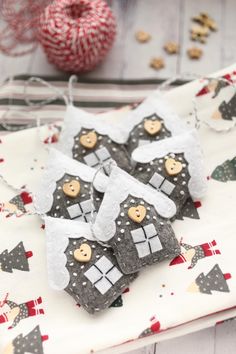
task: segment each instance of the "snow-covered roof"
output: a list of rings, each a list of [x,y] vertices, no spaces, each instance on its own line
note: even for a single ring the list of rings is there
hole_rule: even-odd
[[[136,162],[143,163],[148,163],[157,158],[161,158],[170,153],[183,153],[185,158],[188,163],[188,169],[190,176],[188,187],[190,193],[193,198],[201,198],[205,194],[207,185],[207,181],[206,176],[204,172],[204,166],[202,150],[200,144],[196,131],[185,132],[184,134],[169,138],[146,145],[139,147],[133,151],[132,155],[132,159]]]
[[[90,225],[87,223],[67,220],[49,217],[45,217],[46,242],[47,246],[47,264],[49,284],[53,289],[60,290],[64,289],[69,283],[70,277],[69,273],[66,267],[67,259],[65,253],[65,251],[69,243],[69,238],[74,239],[82,238],[87,240],[96,241],[92,235]]]
[[[126,142],[129,137],[130,132],[132,131],[134,127],[140,123],[144,118],[149,116],[153,114],[157,114],[163,120],[166,127],[173,135],[177,135],[185,132],[188,128],[185,123],[181,120],[177,114],[173,112],[168,101],[163,96],[160,91],[156,90],[149,96],[135,109],[128,113],[125,120],[125,125],[123,119],[122,122],[121,127],[124,132]]]
[[[144,200],[148,203],[153,205],[159,215],[165,218],[170,218],[174,216],[176,212],[176,207],[172,200],[171,200],[161,193],[152,191],[145,185],[138,181],[127,173],[115,166],[112,170],[104,197],[96,218],[95,223],[93,226],[93,230],[97,238],[106,242],[114,236],[116,231],[116,226],[115,221],[119,214],[120,210],[120,204],[130,195],[134,197],[145,199]]]
[[[51,208],[53,204],[53,194],[56,188],[56,183],[66,174],[78,177],[85,182],[91,183],[97,170],[90,167],[84,164],[70,158],[63,154],[59,151],[51,147],[49,154],[47,164],[44,172],[42,178],[40,187],[34,199],[35,206],[37,211],[41,214],[47,213]],[[94,188],[98,191],[104,193],[108,182],[108,178],[101,172],[98,173],[94,181]]]
[[[62,130],[57,148],[67,155],[72,157],[72,151],[74,144],[74,137],[79,133],[82,128],[87,129],[94,129],[98,133],[103,135],[107,135],[115,142],[122,145],[125,141],[125,137],[123,133],[121,127],[120,129],[109,123],[108,119],[106,118],[99,117],[99,115],[95,115],[73,106],[69,105],[66,110],[65,115],[64,122]]]

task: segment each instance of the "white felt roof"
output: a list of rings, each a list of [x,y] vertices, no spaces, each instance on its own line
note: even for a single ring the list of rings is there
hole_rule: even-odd
[[[181,120],[177,114],[173,112],[168,101],[163,96],[160,91],[156,90],[149,96],[135,109],[129,113],[127,115],[125,122],[121,127],[124,131],[126,142],[130,133],[136,125],[137,125],[146,117],[156,113],[163,120],[166,127],[173,135],[177,135],[185,132],[188,128],[185,123]]]
[[[69,243],[69,238],[76,239],[80,238],[84,238],[95,242],[91,232],[90,225],[87,223],[67,220],[49,217],[45,217],[46,242],[47,246],[47,264],[49,284],[53,289],[60,290],[64,289],[68,285],[70,278],[69,272],[66,267],[67,259],[65,253],[65,251]]]
[[[98,171],[84,164],[70,158],[63,154],[59,151],[51,147],[49,154],[47,164],[43,174],[40,187],[34,199],[35,206],[38,212],[41,214],[47,213],[51,208],[53,204],[53,194],[56,188],[56,183],[66,174],[77,176],[82,180],[86,182],[92,182],[95,174]],[[94,186],[97,191],[101,192],[105,192],[106,187],[108,182],[108,178],[101,172],[98,172],[94,182]]]
[[[169,138],[150,144],[139,147],[133,151],[132,155],[132,159],[136,162],[143,163],[148,163],[157,158],[163,157],[171,153],[183,153],[185,158],[188,163],[188,170],[191,178],[188,185],[190,194],[194,198],[199,198],[203,197],[206,191],[207,183],[206,175],[205,174],[202,150],[200,144],[196,131],[195,130],[173,137]]]
[[[142,198],[148,203],[153,205],[159,215],[165,218],[170,218],[176,214],[176,207],[174,203],[162,193],[154,192],[148,187],[116,166],[112,170],[107,188],[101,205],[96,218],[93,230],[97,238],[106,242],[114,236],[116,229],[115,221],[120,212],[120,204],[130,195],[137,198]]]
[[[114,127],[114,123],[109,124],[108,118],[103,118],[98,115],[95,115],[85,111],[72,105],[68,105],[66,109],[63,127],[62,130],[57,148],[67,155],[72,157],[72,151],[74,144],[74,137],[79,133],[82,128],[89,129],[93,129],[100,134],[104,135],[108,135],[114,142],[121,144],[125,143],[125,137],[123,132],[121,128]]]

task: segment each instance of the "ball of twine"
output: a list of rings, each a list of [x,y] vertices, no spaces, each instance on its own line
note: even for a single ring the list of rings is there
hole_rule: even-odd
[[[43,47],[46,54],[50,62],[54,64],[61,70],[69,72],[82,72],[91,70],[103,59],[113,44],[116,32],[116,25],[114,15],[104,0],[55,0],[45,8],[39,19],[38,38]]]

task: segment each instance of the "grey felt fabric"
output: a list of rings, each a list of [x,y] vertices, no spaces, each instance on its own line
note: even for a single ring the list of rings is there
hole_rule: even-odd
[[[34,329],[25,336],[21,334],[16,337],[13,341],[12,343],[14,348],[14,354],[24,354],[28,353],[37,354],[43,354],[43,350],[41,334],[39,326],[36,326]]]
[[[88,163],[85,157],[94,152],[95,155],[93,164],[89,164],[90,167],[98,168],[101,163],[106,164],[113,159],[117,164],[121,168],[129,172],[131,171],[130,159],[125,148],[122,144],[118,144],[112,141],[110,137],[106,135],[102,135],[92,129],[86,129],[82,128],[78,134],[74,138],[74,145],[72,150],[73,158],[88,165]],[[85,134],[90,132],[95,132],[97,136],[97,142],[94,148],[90,149],[86,149],[85,147],[80,144],[80,137]],[[106,148],[110,156],[111,157],[107,156],[104,160],[99,157],[99,154],[96,152],[104,146]],[[106,170],[104,172],[108,174]]]
[[[144,201],[143,199],[135,198],[130,194],[127,199],[120,205],[120,213],[116,221],[116,233],[114,237],[109,240],[109,244],[113,247],[116,258],[123,273],[128,274],[139,271],[143,267],[155,263],[160,262],[166,259],[171,259],[180,254],[181,250],[170,223],[165,219],[160,217],[153,206]],[[147,211],[145,218],[141,223],[137,223],[131,220],[128,215],[128,208],[138,205],[143,205]],[[146,230],[146,226],[148,226],[152,224],[156,231],[149,240]],[[138,229],[142,229],[138,231],[141,237],[135,241],[132,236],[132,232]],[[148,254],[140,258],[139,253],[140,247],[144,247],[144,251]],[[156,243],[161,242],[161,249],[155,251]]]
[[[149,143],[163,139],[171,136],[171,132],[166,128],[164,123],[162,119],[156,114],[152,114],[152,115],[144,117],[143,121],[134,127],[130,134],[130,136],[127,143],[127,150],[130,155],[134,149],[141,145]],[[151,136],[153,135],[148,134],[144,128],[144,123],[147,119],[150,120],[158,120],[162,122],[162,127],[160,131],[155,135]]]
[[[155,159],[149,163],[141,164],[142,163],[137,163],[132,174],[137,179],[145,184],[147,184],[154,189],[154,186],[149,182],[155,173],[165,178],[165,180],[173,184],[175,189],[168,195],[163,188],[163,183],[159,188],[162,192],[168,196],[176,205],[177,213],[178,219],[182,219],[183,215],[182,213],[182,209],[188,199],[191,198],[189,192],[188,188],[188,184],[190,177],[188,170],[188,163],[185,159],[183,153],[173,154],[169,153],[168,157],[173,157],[179,161],[183,164],[183,168],[181,172],[176,176],[169,176],[165,168],[165,157]]]
[[[111,248],[107,248],[96,242],[81,238],[77,239],[69,239],[69,244],[65,252],[67,259],[66,268],[68,269],[70,276],[70,281],[68,285],[65,289],[75,300],[78,303],[88,312],[92,314],[98,312],[107,308],[114,303],[114,302],[137,276],[137,274],[125,275],[123,274],[112,286],[103,294],[97,289],[96,285],[99,279],[92,283],[84,274],[96,264],[104,256],[120,271],[117,261]],[[74,257],[74,251],[80,247],[84,243],[88,244],[92,250],[92,255],[90,261],[86,263],[78,262]]]
[[[208,274],[204,275],[204,273],[200,274],[195,281],[198,286],[199,286],[199,290],[201,293],[208,294],[212,294],[212,291],[226,292],[230,291],[226,280],[218,264],[216,264],[209,272]]]
[[[23,213],[27,212],[26,211],[25,206],[24,208],[24,204],[20,195],[18,195],[14,197],[8,202],[15,205],[16,205],[19,210]]]
[[[57,180],[57,185],[56,189],[53,194],[53,204],[50,210],[47,215],[52,217],[70,219],[76,219],[76,217],[71,216],[68,210],[71,209],[67,209],[78,204],[82,205],[82,211],[81,221],[89,222],[91,219],[91,213],[87,209],[83,214],[83,204],[80,204],[86,201],[90,201],[90,189],[91,183],[85,182],[80,178],[76,176],[72,176],[66,173],[58,182]],[[75,198],[70,197],[64,194],[62,187],[64,186],[62,185],[74,179],[80,181],[80,191],[79,195]],[[95,210],[97,211],[103,198],[103,194],[98,192],[99,191],[94,190],[94,202]]]
[[[13,269],[15,269],[23,271],[29,271],[29,267],[28,260],[26,256],[26,252],[22,241],[16,247],[9,252],[8,250],[4,250],[0,255],[0,270],[11,273],[13,272]]]

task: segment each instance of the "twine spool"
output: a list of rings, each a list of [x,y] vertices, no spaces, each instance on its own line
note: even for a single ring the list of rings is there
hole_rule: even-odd
[[[104,0],[96,0],[92,1],[86,0],[55,0],[47,6],[41,15],[39,21],[38,38],[44,49],[49,61],[57,66],[61,70],[69,72],[84,72],[93,69],[105,56],[113,44],[116,32],[116,25],[114,15]]]

